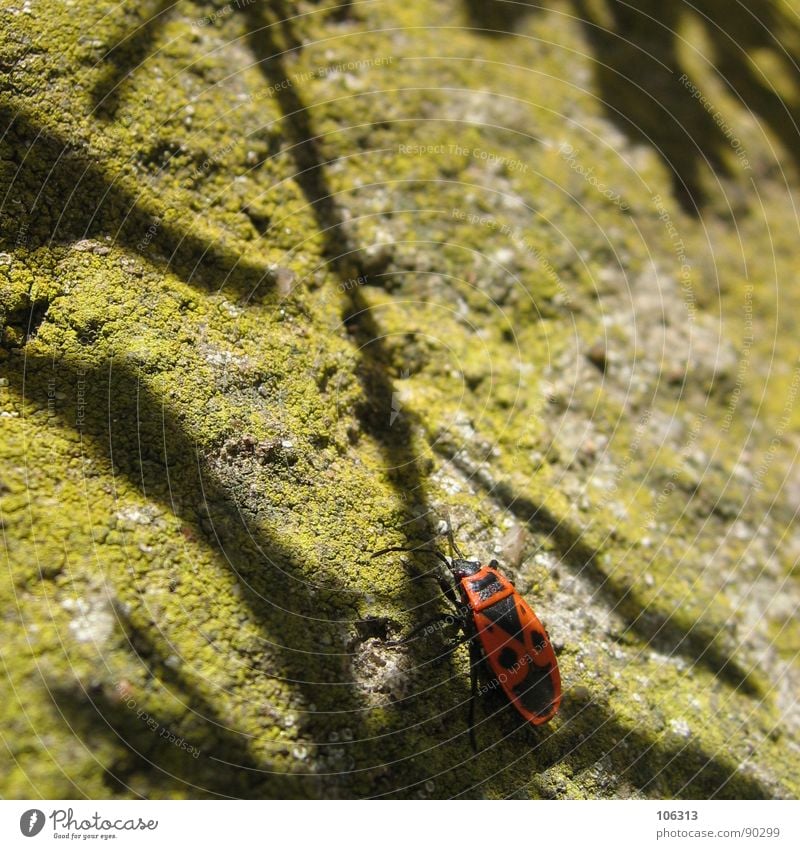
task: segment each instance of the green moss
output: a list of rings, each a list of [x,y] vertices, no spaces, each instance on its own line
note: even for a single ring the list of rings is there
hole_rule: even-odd
[[[9,572],[0,586],[0,632],[10,693],[0,719],[11,748],[1,793],[14,797],[368,796],[609,797],[797,796],[797,781],[786,743],[794,734],[777,676],[796,681],[796,558],[792,555],[793,509],[782,489],[798,424],[791,343],[797,294],[776,284],[793,275],[796,239],[790,198],[770,171],[770,146],[711,76],[708,95],[739,119],[762,199],[749,197],[747,174],[725,177],[728,195],[739,199],[734,226],[713,183],[704,219],[688,217],[673,196],[671,175],[654,149],[626,139],[604,113],[590,34],[560,8],[519,18],[519,37],[490,37],[468,28],[467,4],[368,4],[344,14],[309,3],[280,35],[263,3],[200,25],[208,7],[186,2],[140,30],[149,10],[55,9],[46,16],[18,16],[2,37],[3,68],[15,73],[2,148],[0,291],[3,327],[3,474],[0,498]],[[465,731],[470,665],[464,647],[442,661],[444,634],[400,650],[383,644],[443,608],[433,579],[410,580],[428,561],[369,555],[377,548],[425,542],[447,508],[470,555],[510,562],[513,533],[524,527],[514,579],[545,620],[559,655],[566,695],[560,716],[546,728],[525,728],[494,692],[479,707],[481,755],[473,760]],[[370,269],[367,284],[334,255],[352,245],[354,269]],[[696,56],[680,56],[694,77],[703,73]],[[315,151],[296,149],[308,132],[318,137]],[[676,238],[691,268],[682,282]]]

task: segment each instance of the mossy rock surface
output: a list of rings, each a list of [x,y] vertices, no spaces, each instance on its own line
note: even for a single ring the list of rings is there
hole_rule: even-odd
[[[797,798],[798,788],[798,439],[797,139],[800,3],[758,1],[739,14],[713,0],[663,10],[663,3],[352,2],[114,3],[3,1],[0,34],[0,371],[0,512],[7,569],[1,586],[3,797]],[[564,679],[564,706],[551,724],[533,730],[492,691],[478,705],[478,756],[466,732],[470,660],[465,646],[447,654],[447,630],[399,649],[386,644],[445,608],[426,557],[370,558],[379,547],[423,545],[439,533],[448,510],[462,548],[479,559],[498,558],[548,626]]]

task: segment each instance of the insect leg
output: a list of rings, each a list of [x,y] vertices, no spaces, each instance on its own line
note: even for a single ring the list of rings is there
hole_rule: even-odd
[[[477,741],[475,731],[475,709],[478,697],[478,669],[482,659],[480,649],[474,639],[470,644],[470,669],[471,693],[468,719],[470,742],[473,750],[477,755],[478,751]]]
[[[449,620],[454,623],[457,621],[452,613],[440,613],[428,620],[415,626],[405,637],[399,640],[392,640],[385,643],[386,645],[395,646],[402,645],[408,643],[418,634],[429,628],[436,623]]]
[[[458,647],[468,642],[472,638],[470,635],[466,635],[459,638],[457,638],[451,641],[448,646],[447,651],[448,654],[452,654]],[[462,624],[462,628],[464,627],[462,623],[458,624]]]
[[[444,577],[440,575],[434,575],[440,588],[445,597],[456,609],[460,615],[463,613],[462,606],[459,600],[452,584]]]
[[[441,654],[434,658],[432,662],[437,663],[450,659],[457,648],[470,640],[471,636],[462,636],[462,637],[452,640],[444,649]]]
[[[428,553],[438,558],[449,568],[449,563],[447,559],[442,553],[437,550],[423,547],[412,548],[408,547],[388,547],[372,553],[370,560],[390,552]]]

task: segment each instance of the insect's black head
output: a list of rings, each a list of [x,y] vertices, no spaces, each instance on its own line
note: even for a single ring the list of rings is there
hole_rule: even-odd
[[[459,579],[466,576],[472,575],[479,571],[481,565],[479,561],[472,561],[464,559],[459,559],[453,558],[451,561],[451,568],[455,577]]]

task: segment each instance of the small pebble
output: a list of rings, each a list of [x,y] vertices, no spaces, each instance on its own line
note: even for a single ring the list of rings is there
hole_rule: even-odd
[[[608,363],[607,356],[607,349],[604,343],[600,342],[597,342],[590,347],[586,353],[586,356],[590,363],[591,363],[602,372],[605,372]]]

